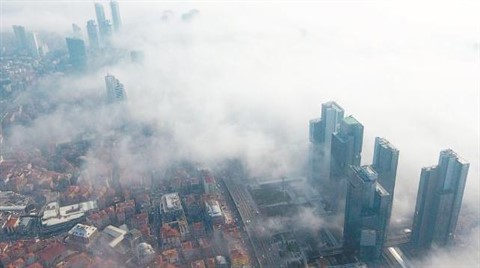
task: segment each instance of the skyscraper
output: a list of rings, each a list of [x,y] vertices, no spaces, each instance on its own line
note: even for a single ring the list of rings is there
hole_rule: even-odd
[[[310,164],[311,180],[314,182],[318,182],[323,178],[328,178],[329,173],[330,159],[329,154],[331,146],[331,138],[333,133],[337,131],[340,122],[344,116],[344,109],[334,102],[328,102],[321,105],[322,106],[321,118],[317,118],[310,121],[309,129],[310,133],[310,140],[311,144],[310,149]]]
[[[358,253],[361,259],[365,261],[369,261],[379,258],[381,255],[386,236],[389,211],[389,203],[391,203],[391,196],[377,181],[378,175],[371,166],[350,166],[351,174],[349,178],[345,210],[344,231],[344,249],[347,254]]]
[[[110,4],[112,16],[113,26],[115,31],[118,32],[120,29],[122,25],[121,17],[120,16],[119,5],[117,1],[111,1]]]
[[[87,23],[87,30],[89,41],[90,48],[94,50],[98,49],[100,46],[99,36],[98,33],[97,26],[94,20],[89,20]]]
[[[345,177],[351,165],[359,166],[361,162],[361,155],[363,139],[363,125],[356,120],[353,116],[348,116],[341,121],[339,130],[332,135],[331,156],[331,165],[330,176],[332,180],[337,181]]]
[[[105,23],[106,19],[103,5],[99,3],[95,3],[95,10],[98,26],[101,39],[105,38],[106,29],[105,27]]]
[[[17,48],[20,50],[26,50],[28,46],[27,35],[24,27],[22,26],[16,25],[12,25],[13,28],[15,36]]]
[[[438,165],[422,169],[421,174],[414,217],[411,241],[413,246],[419,250],[425,250],[431,247],[432,243],[441,246],[448,244],[453,239],[461,207],[466,180],[469,167],[469,163],[462,159],[450,148],[441,152]]]
[[[389,214],[391,213],[393,202],[395,186],[397,169],[398,162],[399,156],[399,152],[390,142],[383,138],[376,137],[375,142],[373,161],[372,166],[378,175],[378,181],[385,189],[390,195],[392,201],[389,205]],[[388,216],[388,222],[390,222],[390,214]]]
[[[344,112],[343,108],[336,103],[332,101],[331,102],[323,103],[322,106],[321,118],[314,119],[310,121],[310,140],[312,143],[325,144],[329,148],[331,144],[331,136],[338,128],[340,122],[344,116]]]
[[[27,38],[27,48],[30,55],[31,56],[37,58],[40,56],[39,49],[39,43],[36,34],[31,32],[27,32],[26,34]]]
[[[77,24],[73,23],[72,26],[73,36],[74,38],[83,39],[82,31],[80,27]]]
[[[105,78],[106,87],[107,91],[107,103],[113,103],[120,102],[126,100],[126,93],[124,87],[124,85],[117,79],[112,75],[108,74]]]
[[[70,62],[75,69],[78,70],[83,70],[86,68],[87,62],[87,58],[85,46],[84,41],[80,39],[74,38],[66,38],[66,41],[69,54]]]

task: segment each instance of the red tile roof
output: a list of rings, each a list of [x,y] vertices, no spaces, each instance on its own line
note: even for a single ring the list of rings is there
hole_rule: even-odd
[[[40,260],[46,263],[51,263],[52,260],[56,258],[60,255],[67,250],[66,246],[61,243],[57,242],[52,245],[40,251],[39,256]]]

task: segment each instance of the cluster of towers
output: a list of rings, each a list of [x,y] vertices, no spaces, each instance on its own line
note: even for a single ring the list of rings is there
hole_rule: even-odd
[[[310,120],[310,179],[319,186],[332,210],[341,211],[343,207],[337,207],[345,201],[344,222],[344,251],[348,254],[355,254],[365,261],[375,260],[381,256],[387,236],[392,208],[399,154],[398,150],[384,138],[376,138],[372,165],[361,165],[361,157],[363,138],[363,125],[351,116],[344,117],[344,109],[334,102],[323,103],[321,118]],[[417,250],[427,250],[434,244],[441,246],[449,243],[453,238],[461,206],[469,164],[463,160],[452,150],[445,150],[440,153],[440,159],[437,166],[422,169],[411,236],[411,246]]]
[[[122,25],[118,2],[112,0],[110,3],[113,25],[110,20],[106,19],[104,7],[101,3],[95,3],[95,12],[97,21],[93,20],[88,20],[86,26],[90,51],[95,52],[104,47],[109,47],[110,41],[114,31],[119,32]],[[73,36],[66,38],[67,47],[69,52],[70,62],[75,69],[82,70],[86,68],[87,60],[87,49],[81,32],[81,28],[77,24],[72,24],[73,32]]]
[[[43,56],[44,54],[48,52],[48,47],[40,42],[37,37],[36,33],[27,31],[24,26],[16,25],[12,26],[14,32],[16,43],[16,47],[17,51],[21,54],[30,56],[36,58]]]

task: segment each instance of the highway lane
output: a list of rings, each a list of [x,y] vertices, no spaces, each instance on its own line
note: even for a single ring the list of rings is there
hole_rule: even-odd
[[[236,181],[229,178],[225,178],[224,181],[227,188],[231,195],[240,214],[241,219],[245,226],[245,229],[251,241],[260,265],[260,267],[282,267],[278,253],[272,246],[272,241],[270,237],[259,237],[255,231],[255,227],[260,218],[257,208],[251,196],[247,190],[244,184],[241,184]]]

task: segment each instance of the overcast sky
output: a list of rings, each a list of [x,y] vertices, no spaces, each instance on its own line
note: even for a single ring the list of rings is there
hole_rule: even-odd
[[[262,175],[298,174],[305,160],[308,143],[308,120],[320,116],[320,103],[334,100],[365,125],[362,165],[371,163],[375,135],[385,137],[401,151],[394,207],[394,219],[412,216],[421,167],[437,164],[440,150],[451,148],[471,163],[464,200],[478,211],[480,200],[479,168],[480,154],[480,59],[480,1],[454,1],[438,3],[361,1],[281,2],[232,2],[228,3],[208,2],[119,2],[124,28],[115,43],[123,48],[144,50],[146,57],[144,67],[125,63],[105,69],[87,78],[92,88],[103,90],[103,77],[107,71],[117,76],[125,85],[133,113],[140,118],[159,121],[169,126],[181,146],[179,153],[197,158],[210,160],[233,155],[243,155],[252,171]],[[71,30],[71,22],[80,25],[86,35],[85,21],[96,18],[92,1],[69,3],[61,1],[39,2],[1,1],[1,31],[11,31],[11,24],[20,24],[33,31],[53,31],[67,35]],[[182,21],[181,16],[193,9],[200,11],[189,23]],[[170,20],[166,22],[161,18],[169,10]],[[110,18],[108,2],[102,2]]]

